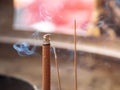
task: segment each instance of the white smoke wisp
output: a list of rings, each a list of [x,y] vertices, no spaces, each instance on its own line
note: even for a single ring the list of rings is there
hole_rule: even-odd
[[[57,56],[56,49],[54,46],[53,49],[55,60],[57,60]]]

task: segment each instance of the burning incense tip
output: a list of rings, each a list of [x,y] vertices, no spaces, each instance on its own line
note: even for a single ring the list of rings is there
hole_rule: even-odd
[[[43,37],[44,40],[43,41],[44,44],[50,44],[50,35],[52,34],[45,34]]]

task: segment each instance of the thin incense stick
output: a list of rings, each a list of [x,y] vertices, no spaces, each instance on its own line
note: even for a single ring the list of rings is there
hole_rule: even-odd
[[[74,76],[75,74],[74,79],[74,90],[77,90],[77,65],[76,52],[76,20],[74,20]]]
[[[51,73],[50,69],[51,71],[50,66],[51,68],[50,63],[50,39],[49,34],[45,34],[47,35],[44,35],[43,39],[44,38],[42,49],[42,90],[50,90],[51,86]]]
[[[53,49],[55,57],[55,61],[57,74],[58,85],[58,89],[61,90],[61,84],[59,71],[59,65],[57,55],[56,50],[53,46]]]

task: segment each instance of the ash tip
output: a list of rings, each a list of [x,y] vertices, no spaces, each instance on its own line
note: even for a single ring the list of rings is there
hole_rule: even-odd
[[[50,35],[52,34],[45,34],[43,37],[43,43],[46,44],[50,44]]]

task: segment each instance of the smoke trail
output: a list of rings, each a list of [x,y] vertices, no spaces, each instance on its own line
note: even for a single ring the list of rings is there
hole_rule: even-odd
[[[55,47],[52,47],[53,49],[55,60],[57,60],[57,55]]]
[[[39,40],[40,37],[39,36],[40,32],[38,31],[37,31],[33,33],[32,36],[33,39]]]
[[[18,42],[13,45],[13,47],[21,57],[22,56],[32,55],[36,53],[36,47],[37,49],[36,42],[34,42],[34,40],[33,41],[33,44],[35,45],[32,46],[28,43],[24,41],[25,42]],[[33,38],[34,39],[38,40],[39,38],[39,32],[34,32],[32,35],[32,40]]]
[[[17,51],[20,56],[32,55],[35,54],[36,46],[31,47],[30,44],[29,44],[25,42],[20,42],[22,43],[17,43],[13,45],[13,48]]]

